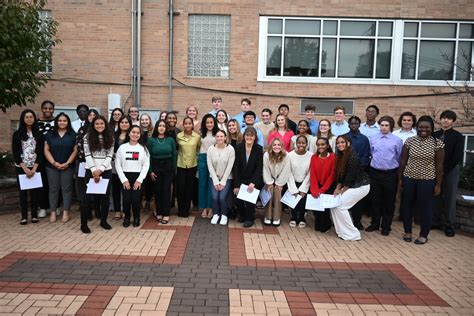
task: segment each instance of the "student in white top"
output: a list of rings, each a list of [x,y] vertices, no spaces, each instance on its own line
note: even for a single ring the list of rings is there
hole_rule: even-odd
[[[232,188],[232,177],[231,173],[235,159],[235,152],[233,147],[226,143],[226,132],[220,129],[215,136],[216,144],[208,148],[207,157],[207,165],[212,183],[210,186],[212,197],[212,204],[213,216],[211,220],[211,224],[216,224],[220,221],[220,225],[226,225],[228,221],[228,209],[229,193]]]
[[[306,150],[312,152],[314,152],[313,145],[313,137],[311,134],[310,126],[308,121],[306,120],[300,120],[298,123],[298,130],[299,134],[291,137],[291,143],[292,143],[291,147],[294,151],[296,148],[296,141],[299,136],[303,136],[306,137],[307,141],[307,145]]]
[[[411,112],[407,111],[408,112],[403,112],[400,116],[398,122],[397,122],[400,129],[393,132],[392,134],[399,137],[401,140],[402,138],[403,144],[410,137],[416,136],[417,134],[415,127],[416,123],[417,120],[415,115]]]
[[[123,209],[125,216],[123,226],[127,228],[130,224],[130,208],[132,208],[133,214],[133,227],[138,227],[140,223],[141,193],[141,186],[148,173],[150,162],[148,151],[141,141],[143,137],[139,126],[132,126],[129,130],[127,137],[126,142],[120,146],[116,154],[115,165],[117,173],[123,186],[122,195],[123,193]]]
[[[78,119],[72,122],[71,125],[74,131],[77,133],[81,127],[85,124],[85,121],[87,118],[89,110],[89,107],[85,104],[79,104],[76,109],[76,112],[78,116]]]
[[[228,120],[228,115],[226,111],[222,109],[217,111],[216,118],[219,131],[220,130],[224,130],[227,134],[227,125],[229,118]]]
[[[255,123],[254,127],[259,130],[260,130],[263,136],[264,145],[264,149],[266,149],[268,145],[268,137],[270,132],[275,128],[275,124],[274,123],[271,119],[271,117],[273,113],[270,109],[266,108],[264,108],[261,112],[261,116],[262,120],[261,122]]]
[[[302,197],[296,206],[292,211],[292,217],[289,224],[292,228],[297,225],[300,227],[305,227],[306,223],[304,218],[306,201],[306,195],[310,186],[310,164],[312,155],[312,151],[307,151],[308,143],[307,137],[301,135],[296,138],[296,148],[288,154],[288,156],[290,163],[290,169],[289,178],[287,183],[289,192],[295,196],[299,194]]]
[[[365,135],[370,141],[370,139],[373,135],[377,135],[380,131],[380,127],[376,119],[379,114],[380,110],[379,110],[378,106],[373,104],[374,105],[369,105],[366,109],[366,122],[361,124],[360,128],[359,129],[361,134]]]
[[[290,173],[290,165],[288,156],[284,148],[283,140],[277,137],[272,140],[268,146],[268,148],[263,157],[263,178],[265,185],[264,189],[273,194],[265,209],[265,214],[264,225],[272,225],[276,227],[280,225],[281,209],[281,201],[280,203],[283,187],[288,181]]]

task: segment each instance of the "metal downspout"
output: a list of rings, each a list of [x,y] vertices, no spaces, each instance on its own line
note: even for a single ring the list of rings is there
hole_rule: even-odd
[[[168,92],[168,111],[172,111],[173,89],[173,81],[172,83],[173,77],[173,36],[174,38],[173,29],[173,21],[174,15],[173,0],[169,0],[169,13],[168,11],[169,19],[169,64],[168,85],[169,83]]]
[[[142,10],[142,1],[138,0],[137,5],[137,13],[136,36],[137,36],[136,41],[136,92],[136,106],[140,108],[141,106],[141,32]]]

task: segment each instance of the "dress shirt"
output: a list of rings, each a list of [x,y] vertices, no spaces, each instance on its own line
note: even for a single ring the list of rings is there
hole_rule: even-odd
[[[76,120],[71,123],[72,129],[77,133],[82,126],[83,126],[85,121],[83,121],[79,119]]]
[[[331,131],[333,135],[338,136],[348,133],[350,129],[349,128],[348,122],[344,120],[340,123],[336,122],[333,122],[331,125]]]
[[[362,123],[359,129],[361,133],[369,138],[369,139],[373,136],[379,133],[380,133],[380,127],[378,123],[376,121],[374,125],[369,125],[365,122],[366,123]]]
[[[177,136],[177,141],[179,149],[177,161],[177,167],[182,168],[192,168],[197,166],[197,155],[200,149],[201,139],[200,135],[193,131],[191,135],[186,135],[183,130]]]
[[[416,130],[417,129],[413,128],[409,131],[404,131],[401,129],[394,131],[392,134],[402,139],[403,143],[410,137],[416,136],[417,134]]]
[[[379,170],[390,170],[398,168],[403,145],[402,141],[399,137],[392,134],[393,133],[382,134],[384,133],[379,133],[371,137],[370,142],[371,152],[372,158],[370,164],[372,168]]]
[[[355,132],[350,131],[345,135],[350,139],[352,146],[352,147],[359,159],[359,162],[361,166],[365,167],[369,165],[370,157],[370,145],[368,137],[364,135],[359,131]]]
[[[314,119],[307,121],[309,122],[309,126],[311,133],[313,136],[317,135],[319,125],[319,121]]]

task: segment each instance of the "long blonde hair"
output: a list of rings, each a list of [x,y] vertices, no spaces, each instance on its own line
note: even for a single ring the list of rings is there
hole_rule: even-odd
[[[227,128],[227,143],[230,144],[232,139],[232,136],[229,130],[229,124],[231,123],[235,123],[237,131],[234,135],[236,134],[236,137],[237,143],[241,143],[243,140],[243,136],[240,129],[240,125],[236,119],[231,119],[227,122],[226,126]]]
[[[149,126],[146,129],[146,131],[149,137],[153,132],[154,126],[153,121],[150,115],[146,113],[142,113],[139,118],[140,126],[143,130],[143,127],[141,125],[141,118],[144,116],[148,117],[148,118],[150,122]]]
[[[287,154],[284,145],[283,141],[278,137],[277,137],[272,140],[268,146],[267,150],[269,157],[270,162],[276,164],[280,162],[285,158]],[[273,151],[273,146],[275,142],[279,141],[277,142],[279,142],[281,146],[281,150],[278,154]]]

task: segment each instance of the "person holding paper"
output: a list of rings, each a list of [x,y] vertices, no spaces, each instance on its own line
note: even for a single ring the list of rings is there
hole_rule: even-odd
[[[110,180],[112,175],[112,161],[114,150],[114,140],[113,135],[108,126],[107,120],[102,116],[97,116],[92,122],[88,130],[88,134],[84,138],[84,149],[86,164],[85,183],[89,183],[92,178],[95,183],[99,183],[102,179],[106,179]],[[81,205],[81,212],[88,212],[92,201],[99,208],[100,222],[100,226],[106,230],[110,230],[111,228],[107,221],[109,206],[109,201],[110,183],[107,183],[107,187],[104,194],[87,194],[87,198]],[[81,231],[84,233],[90,233],[89,227],[81,219]]]
[[[359,162],[358,156],[352,149],[349,137],[342,135],[336,138],[337,155],[335,167],[337,185],[333,195],[340,195],[340,205],[331,209],[331,214],[338,237],[344,240],[360,240],[361,236],[359,230],[354,226],[348,210],[369,193],[370,189],[370,179],[368,175],[363,169]]]
[[[272,225],[276,227],[280,226],[281,208],[281,204],[280,202],[284,185],[287,183],[290,175],[290,161],[284,147],[283,141],[277,137],[271,141],[263,157],[263,178],[265,185],[264,189],[273,194],[272,197],[265,207],[265,214],[264,225]]]
[[[215,134],[216,144],[210,147],[209,148],[207,154],[207,163],[210,176],[212,182],[210,187],[212,195],[212,204],[213,216],[211,220],[211,224],[217,224],[218,222],[222,225],[227,225],[228,221],[227,212],[228,214],[228,201],[229,193],[232,187],[232,177],[231,173],[235,159],[235,153],[234,148],[230,145],[226,144],[226,134],[224,130],[220,130]]]
[[[74,167],[71,167],[74,162],[77,155],[76,134],[72,128],[70,119],[68,115],[64,113],[60,113],[55,119],[54,127],[52,132],[46,135],[44,147],[44,154],[48,164],[46,168],[49,186],[50,218],[50,222],[56,222],[56,213],[55,211],[58,206],[59,194],[61,191],[63,202],[63,215],[62,222],[64,223],[69,220],[68,212],[70,208],[72,200]]]
[[[233,181],[234,193],[237,197],[241,185],[243,184],[248,185],[248,191],[252,193],[255,188],[260,189],[263,185],[262,173],[263,167],[263,154],[262,147],[257,144],[257,133],[254,127],[246,127],[244,134],[244,142],[237,145],[235,151],[235,161],[233,169]],[[248,228],[254,225],[255,217],[255,204],[238,199],[236,201],[239,214],[241,215],[243,222],[243,227]]]
[[[115,166],[118,175],[123,186],[123,210],[125,215],[123,223],[123,227],[129,227],[131,214],[129,213],[131,208],[133,212],[133,227],[140,226],[141,192],[142,184],[148,173],[150,162],[148,151],[143,143],[143,136],[139,126],[132,126],[129,130],[125,143],[120,146],[116,153]],[[164,124],[166,122],[160,121]]]
[[[319,198],[321,194],[332,194],[335,187],[335,175],[334,171],[335,161],[335,156],[329,142],[328,138],[321,137],[316,140],[316,153],[311,157],[310,168],[310,187],[311,195],[315,198]],[[315,230],[323,233],[327,231],[331,228],[330,209],[326,209],[323,211],[314,211],[315,221]]]
[[[289,178],[287,183],[289,192],[294,195],[299,195],[302,197],[296,206],[292,211],[292,217],[290,221],[290,226],[294,228],[297,224],[300,227],[305,227],[306,223],[304,217],[306,211],[305,207],[306,201],[306,195],[309,189],[310,183],[310,164],[313,152],[307,151],[308,141],[306,135],[301,135],[296,138],[295,143],[296,147],[294,151],[290,152],[288,156],[290,163],[290,167]]]
[[[42,162],[44,141],[42,133],[36,128],[37,120],[36,114],[31,110],[27,109],[21,112],[19,123],[19,129],[12,134],[12,152],[14,159],[16,172],[18,176],[19,191],[21,215],[20,225],[27,225],[28,209],[28,192],[30,193],[31,223],[37,223],[38,219],[37,208],[42,189],[38,188],[27,190],[21,190],[19,175],[25,175],[29,179],[33,177],[37,171],[41,162]]]

